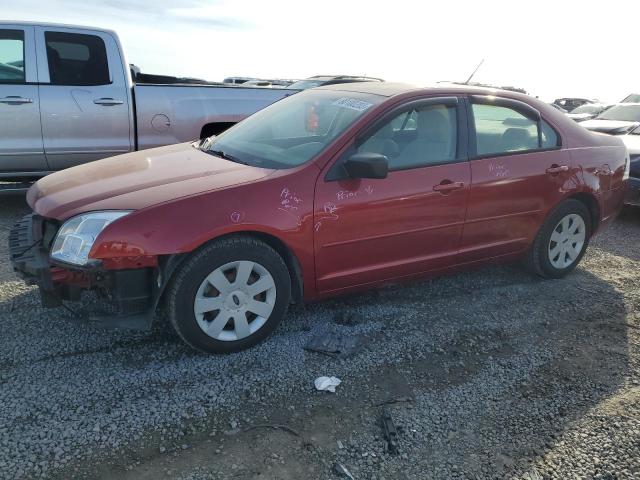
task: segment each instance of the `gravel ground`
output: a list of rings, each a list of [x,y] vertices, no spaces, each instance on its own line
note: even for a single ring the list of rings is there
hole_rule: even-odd
[[[153,479],[348,479],[333,468],[339,462],[357,479],[455,479],[511,478],[524,480],[588,478],[607,479],[640,478],[640,371],[638,361],[640,314],[640,210],[629,210],[595,239],[581,266],[565,280],[544,281],[528,275],[516,266],[494,267],[295,309],[271,338],[256,348],[235,355],[207,356],[190,351],[161,323],[150,333],[104,330],[74,322],[64,309],[42,310],[36,292],[16,279],[6,261],[0,264],[0,477],[10,479],[54,478]],[[302,350],[304,343],[323,331],[365,336],[365,349],[351,358],[340,360]],[[26,211],[20,198],[4,198],[0,214],[0,258],[6,259],[7,234],[12,221]],[[383,438],[380,403],[396,399],[387,407],[398,430],[398,453],[387,452]],[[313,379],[321,375],[338,376],[342,381],[335,394],[314,391]],[[283,425],[293,430],[273,429],[263,425]]]

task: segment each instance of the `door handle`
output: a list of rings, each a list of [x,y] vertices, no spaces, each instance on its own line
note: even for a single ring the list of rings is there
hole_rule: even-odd
[[[453,182],[446,180],[438,184],[433,186],[433,190],[441,193],[445,194],[451,191],[459,189],[464,188],[465,184],[462,182]]]
[[[25,98],[17,96],[8,96],[0,99],[0,103],[3,103],[11,105],[28,104],[32,103],[35,101],[33,99],[29,98]]]
[[[604,165],[603,167],[594,169],[594,174],[597,175],[601,175],[606,176],[613,175],[613,172],[609,166],[610,165]]]
[[[121,100],[119,100],[111,98],[98,98],[100,99],[95,99],[93,103],[99,105],[105,106],[109,106],[122,105],[124,102]]]
[[[563,172],[569,171],[569,167],[565,165],[561,165],[561,166],[555,164],[550,167],[546,169],[546,173],[551,174],[557,174]]]

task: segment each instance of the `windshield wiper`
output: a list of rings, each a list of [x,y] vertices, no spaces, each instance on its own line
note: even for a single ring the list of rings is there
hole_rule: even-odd
[[[245,161],[240,159],[221,150],[206,150],[206,152],[224,159],[245,165],[249,165],[250,164]]]

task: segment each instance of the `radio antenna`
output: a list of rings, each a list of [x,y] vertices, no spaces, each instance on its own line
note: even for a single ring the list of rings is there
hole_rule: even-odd
[[[469,83],[480,67],[483,63],[485,59],[483,58],[468,78],[464,83],[465,84],[469,84]]]

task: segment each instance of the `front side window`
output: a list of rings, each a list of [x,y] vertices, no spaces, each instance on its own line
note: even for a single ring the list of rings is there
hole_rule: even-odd
[[[495,105],[473,104],[472,109],[476,134],[476,152],[478,156],[496,155],[514,152],[528,151],[555,147],[559,144],[557,134],[549,124],[542,120],[539,122],[535,119],[530,118],[511,108]]]
[[[100,37],[93,35],[65,33],[61,32],[45,32],[45,39],[48,65],[51,85],[105,85],[110,83],[107,55],[104,42]]]
[[[457,110],[455,106],[435,105],[429,105],[408,110],[398,114],[386,122],[371,135],[362,141],[358,147],[358,153],[377,153],[387,156],[390,171],[424,167],[456,161],[457,133]]]
[[[316,90],[310,89],[283,99],[256,113],[217,137],[203,142],[199,148],[212,154],[234,161],[264,168],[291,168],[307,162],[317,155],[367,111],[385,99],[381,96],[356,92],[333,90]]]
[[[24,32],[21,30],[0,30],[0,83],[25,83],[24,48]]]

